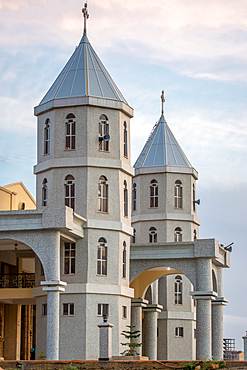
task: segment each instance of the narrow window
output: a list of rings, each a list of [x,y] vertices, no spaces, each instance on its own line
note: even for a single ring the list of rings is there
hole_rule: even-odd
[[[182,242],[182,229],[180,227],[176,227],[178,228],[175,228],[174,233],[174,242]]]
[[[48,118],[45,123],[44,134],[44,154],[49,154],[50,152],[50,121]]]
[[[65,243],[64,246],[64,274],[75,274],[75,243]]]
[[[98,304],[98,316],[104,316],[104,315],[108,316],[109,312],[109,305],[107,304]]]
[[[132,193],[133,205],[133,211],[135,211],[137,209],[136,204],[136,185],[134,182],[133,187]]]
[[[65,179],[65,206],[67,206],[73,209],[74,211],[75,203],[75,180],[73,176],[71,175],[67,175]]]
[[[128,147],[127,132],[127,124],[124,120],[124,155],[127,159],[128,157]]]
[[[67,303],[63,304],[63,315],[66,316],[74,316],[74,303]]]
[[[134,228],[133,230],[132,243],[135,243],[136,241],[136,229]]]
[[[181,209],[182,207],[182,182],[179,180],[178,179],[175,183],[174,190],[174,207],[177,208]]]
[[[73,114],[69,114],[66,118],[67,119],[66,126],[66,144],[65,146],[66,150],[74,150],[75,148],[75,117]]]
[[[122,306],[122,315],[123,319],[127,319],[127,306]]]
[[[197,232],[194,228],[194,240],[198,239],[197,238]]]
[[[158,206],[158,182],[156,180],[152,180],[150,184],[150,208],[157,208]]]
[[[48,191],[47,184],[47,180],[46,177],[43,181],[42,188],[42,206],[47,206],[47,199]]]
[[[124,240],[123,245],[123,278],[126,278],[126,243]]]
[[[175,304],[177,305],[181,305],[182,303],[182,280],[181,276],[177,275],[175,278],[174,295],[175,293]]]
[[[193,183],[193,210],[195,213],[196,209],[196,202],[195,204],[196,197],[195,190],[195,186]]]
[[[99,244],[97,254],[97,274],[99,275],[106,276],[107,274],[107,252],[106,241],[104,238],[100,238],[98,242],[99,242]]]
[[[175,330],[175,337],[183,337],[183,327],[176,327]]]
[[[47,304],[45,303],[46,304],[42,304],[42,316],[47,316]]]
[[[128,182],[124,181],[124,216],[127,217],[128,217],[128,194],[127,183]]]
[[[152,243],[157,243],[157,229],[155,227],[151,227],[149,230],[149,242]]]
[[[107,179],[105,176],[101,176],[99,179],[98,188],[98,212],[108,213],[108,188]]]
[[[99,129],[99,150],[102,151],[109,151],[109,139],[107,139],[106,135],[109,135],[109,129],[108,120],[107,116],[103,115],[100,116]]]

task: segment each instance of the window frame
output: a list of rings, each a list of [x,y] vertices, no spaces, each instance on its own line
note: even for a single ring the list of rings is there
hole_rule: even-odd
[[[124,217],[127,217],[128,219],[128,191],[127,182],[128,181],[124,180]]]
[[[105,115],[101,115],[99,119],[100,119],[99,126],[99,138],[102,137],[107,134],[109,135],[109,128],[108,117]],[[104,140],[99,140],[99,151],[104,152],[109,152],[109,140],[106,140],[102,139]]]
[[[75,150],[75,148],[76,142],[75,144],[76,138],[76,125],[75,118],[74,114],[71,113],[66,116],[67,121],[65,123],[65,149],[66,151]]]
[[[150,227],[149,230],[149,243],[157,243],[157,228],[155,227]]]
[[[182,229],[180,227],[176,227],[174,231],[174,242],[182,242]]]
[[[178,338],[183,338],[184,336],[184,328],[182,327],[175,327],[175,337]]]
[[[122,278],[126,279],[127,273],[127,250],[126,243],[124,240],[123,245],[123,269]]]
[[[46,155],[50,154],[50,120],[48,119],[47,118],[45,122],[44,133],[44,155]]]
[[[102,303],[98,303],[98,311],[97,316],[99,317],[103,317],[104,314],[106,314],[108,318],[109,316],[109,304]]]
[[[137,229],[133,228],[132,242],[134,245],[136,242],[136,230]]]
[[[175,182],[174,189],[174,208],[178,209],[182,209],[183,207],[183,191],[182,182],[180,180],[176,180]]]
[[[154,179],[150,181],[150,208],[158,208],[158,181]]]
[[[107,248],[108,250],[106,243],[107,245],[107,242],[105,238],[101,237],[98,241],[99,244],[97,248],[97,276],[107,276]]]
[[[103,175],[101,175],[99,179],[98,186],[98,212],[103,213],[108,213],[108,182],[107,178]]]
[[[47,206],[48,196],[48,185],[47,185],[48,183],[47,178],[44,178],[42,184],[42,204],[43,208],[45,206]]]
[[[70,208],[75,209],[75,178],[72,176],[74,175],[67,175],[65,178],[65,206],[67,206]]]
[[[123,319],[127,319],[127,306],[124,306],[123,304],[122,309],[122,317]]]
[[[42,304],[42,317],[47,316],[47,303],[43,303],[45,304]]]
[[[75,316],[75,309],[74,305],[75,307],[74,303],[63,303],[63,307],[62,305],[63,309],[62,316],[67,317]],[[68,312],[66,315],[65,311],[65,307],[67,306],[67,312]]]
[[[75,275],[76,271],[76,243],[71,243],[65,242],[64,245],[64,263],[63,274],[66,275]]]
[[[137,209],[137,194],[136,183],[133,184],[132,193],[132,205],[133,211],[136,211]]]
[[[128,158],[128,138],[127,123],[125,120],[123,125],[124,127],[123,135],[124,133],[124,157],[127,158]]]
[[[182,305],[183,303],[183,290],[182,277],[179,275],[178,274],[175,278],[174,287],[174,304],[177,305]]]

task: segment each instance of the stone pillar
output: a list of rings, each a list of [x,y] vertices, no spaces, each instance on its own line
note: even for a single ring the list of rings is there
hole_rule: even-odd
[[[112,359],[112,329],[113,325],[107,322],[107,317],[103,317],[103,323],[99,324],[98,326],[100,330],[99,341],[100,341],[99,346],[99,350],[100,352],[99,357],[99,361],[108,361]]]
[[[152,304],[158,304],[158,279],[156,280],[151,284],[152,286]]]
[[[140,336],[137,338],[133,338],[132,341],[134,343],[142,343],[142,308],[147,306],[148,302],[147,300],[143,299],[132,299],[131,302],[131,325],[135,326],[134,330],[139,330],[140,332]],[[138,348],[139,353],[142,355],[142,346]]]
[[[47,341],[46,360],[58,360],[59,358],[59,300],[60,292],[65,290],[66,282],[58,281],[42,281],[40,285],[43,285],[43,290],[47,292]]]
[[[242,337],[244,341],[244,360],[247,361],[247,332],[246,330],[246,335]]]
[[[223,297],[217,297],[216,299],[212,301],[212,356],[216,359],[220,360],[223,359],[223,306],[227,305],[228,301]]]
[[[149,357],[149,360],[157,360],[157,324],[158,312],[162,312],[161,311],[163,307],[162,305],[154,304],[149,304],[148,306],[143,309],[144,313],[144,348],[145,352],[144,355]]]

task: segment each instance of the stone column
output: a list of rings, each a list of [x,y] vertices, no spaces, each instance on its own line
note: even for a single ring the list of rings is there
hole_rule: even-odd
[[[149,357],[149,360],[157,360],[157,324],[158,312],[162,312],[161,311],[163,307],[162,305],[154,304],[149,304],[148,306],[143,309],[144,313],[144,345],[145,351],[144,355]]]
[[[242,337],[244,341],[244,360],[247,361],[247,332],[246,330],[246,335]]]
[[[112,329],[113,325],[107,322],[107,317],[103,317],[103,323],[99,324],[98,326],[100,330],[100,337],[99,339],[100,343],[99,347],[100,352],[99,357],[99,361],[108,361],[112,359]]]
[[[133,338],[132,341],[134,343],[142,343],[142,308],[147,306],[148,302],[147,300],[143,299],[132,299],[131,302],[131,325],[135,326],[134,330],[139,330],[140,332],[140,336],[137,338]],[[142,346],[138,348],[138,352],[142,355]]]
[[[223,297],[217,297],[216,299],[212,301],[212,356],[216,359],[220,360],[223,359],[223,305],[227,305],[228,301]]]
[[[42,281],[40,285],[43,285],[43,290],[47,292],[47,341],[46,360],[58,360],[59,358],[59,300],[59,296],[61,291],[65,291],[66,282],[58,281]]]

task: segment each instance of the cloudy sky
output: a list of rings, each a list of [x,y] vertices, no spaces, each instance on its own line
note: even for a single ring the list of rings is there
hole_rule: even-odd
[[[130,105],[135,109],[135,117],[132,121],[132,158],[134,162],[153,126],[160,116],[160,90],[165,89],[166,100],[165,111],[166,119],[175,136],[192,164],[199,172],[197,195],[202,200],[198,212],[201,221],[200,238],[214,237],[225,245],[235,242],[231,259],[231,269],[224,271],[224,295],[230,302],[224,310],[224,336],[236,339],[238,349],[242,349],[242,337],[247,329],[246,263],[247,259],[246,243],[247,175],[246,167],[247,149],[247,110],[246,101],[247,79],[247,0],[103,0],[88,0],[89,13],[88,34],[91,43]],[[0,186],[21,180],[35,197],[35,179],[31,168],[36,162],[36,122],[32,108],[38,104],[72,53],[81,38],[83,0],[0,0],[0,109],[1,113],[0,158]]]

